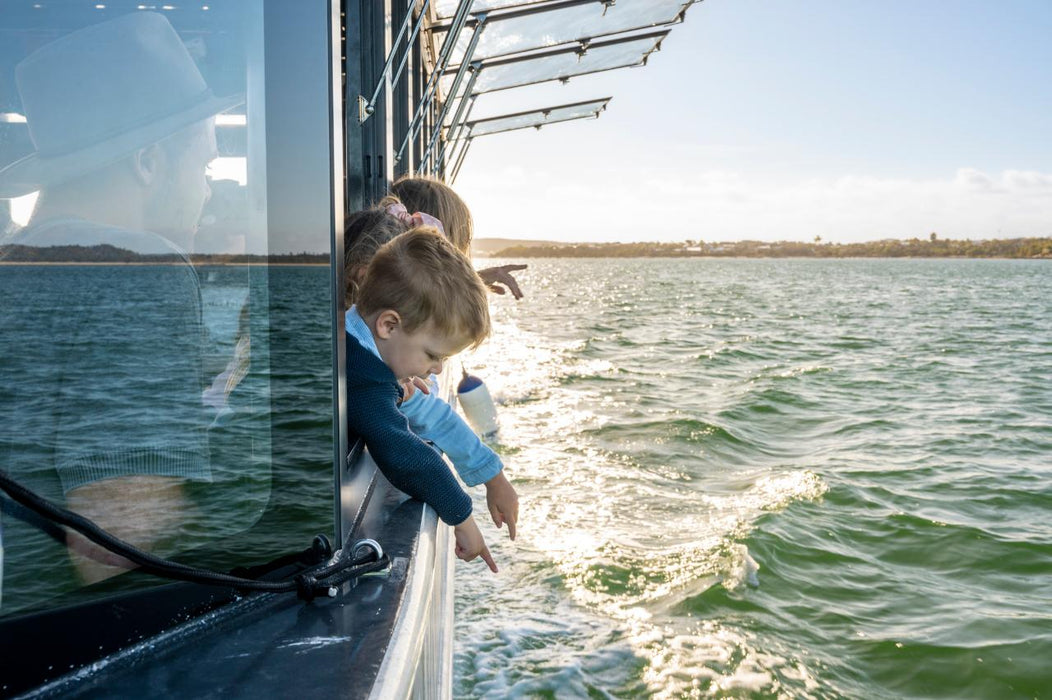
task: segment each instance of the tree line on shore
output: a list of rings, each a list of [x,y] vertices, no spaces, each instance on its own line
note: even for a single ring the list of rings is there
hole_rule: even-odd
[[[91,246],[56,246],[42,247],[18,245],[0,246],[0,262],[21,263],[146,263],[160,264],[185,262],[185,258],[177,254],[141,254],[106,244]],[[244,254],[191,254],[191,261],[196,264],[329,264],[330,254],[302,253],[270,255]]]
[[[890,239],[860,243],[823,243],[818,236],[814,242],[784,241],[773,242],[751,241],[708,243],[702,241],[662,242],[517,245],[504,248],[494,253],[493,257],[509,258],[580,257],[746,257],[769,258],[796,257],[819,258],[878,257],[956,257],[979,258],[1052,258],[1052,237],[976,240],[939,239],[933,232],[927,239],[914,238],[907,240]]]
[[[750,241],[707,243],[702,241],[662,242],[514,245],[495,252],[491,257],[514,258],[606,257],[611,258],[647,257],[743,257],[768,258],[933,257],[992,258],[1052,258],[1052,237],[983,240],[979,241],[942,239],[933,234],[928,239],[888,240],[860,243],[824,243],[818,238],[813,242],[786,241],[772,242]],[[18,245],[0,246],[0,262],[19,263],[176,263],[186,260],[177,254],[141,254],[110,245],[37,247]],[[300,253],[265,255],[251,254],[191,254],[191,261],[198,264],[329,264],[330,256],[326,253]]]

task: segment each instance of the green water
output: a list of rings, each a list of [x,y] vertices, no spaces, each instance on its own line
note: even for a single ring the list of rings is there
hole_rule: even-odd
[[[493,297],[494,337],[466,361],[489,385],[501,405],[501,451],[522,498],[520,537],[514,544],[490,525],[484,529],[503,572],[491,577],[481,565],[458,563],[456,697],[589,697],[1052,698],[1052,266],[1046,261],[893,260],[539,260],[522,276],[528,297],[520,302]]]

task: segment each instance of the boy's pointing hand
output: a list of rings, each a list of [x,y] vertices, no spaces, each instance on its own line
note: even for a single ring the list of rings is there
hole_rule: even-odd
[[[455,545],[455,554],[460,560],[470,561],[480,556],[486,563],[492,572],[497,573],[498,569],[496,564],[473,517],[469,516],[466,520],[454,527]]]

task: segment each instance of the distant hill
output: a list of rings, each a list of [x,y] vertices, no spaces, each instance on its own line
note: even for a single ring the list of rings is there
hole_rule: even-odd
[[[54,246],[42,247],[18,245],[0,245],[0,263],[92,263],[111,264],[116,263],[161,264],[182,263],[185,259],[179,254],[142,254],[105,244],[91,246]],[[329,265],[330,255],[322,254],[303,252],[273,255],[191,254],[191,261],[196,264],[240,264]]]
[[[523,247],[527,248],[538,247],[555,248],[571,244],[542,240],[498,238],[477,238],[472,241],[472,254],[479,257],[490,257],[502,250],[513,247]]]
[[[932,234],[928,239],[913,238],[906,240],[888,239],[862,243],[833,243],[786,241],[769,242],[749,241],[706,243],[701,241],[667,242],[610,243],[530,245],[515,244],[497,251],[491,256],[506,258],[559,258],[582,257],[609,258],[644,257],[751,257],[756,258],[805,257],[822,258],[870,257],[953,257],[978,258],[1052,258],[1052,237],[982,240],[978,241],[942,239]]]
[[[766,258],[795,257],[808,258],[890,257],[1037,258],[1052,259],[1052,237],[1034,238],[971,240],[938,239],[933,235],[929,239],[885,240],[850,244],[788,241],[769,242],[749,241],[706,243],[702,241],[574,244],[535,240],[481,239],[475,241],[475,255],[482,257],[525,258],[566,257],[626,258],[631,257],[743,257]],[[113,263],[168,264],[181,262],[185,259],[176,254],[141,254],[109,245],[36,247],[17,245],[0,245],[0,263]],[[329,254],[300,252],[289,254],[264,255],[242,254],[191,254],[191,261],[196,264],[328,265],[330,258]]]

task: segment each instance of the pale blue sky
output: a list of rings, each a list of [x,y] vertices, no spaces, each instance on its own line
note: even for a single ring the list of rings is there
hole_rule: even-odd
[[[706,0],[693,7],[646,67],[577,78],[569,83],[539,86],[481,96],[474,117],[613,95],[614,101],[598,121],[583,121],[480,138],[475,142],[455,186],[475,212],[478,236],[570,240],[794,239],[844,241],[923,236],[934,230],[944,237],[965,238],[1052,235],[1052,1],[998,1]]]

